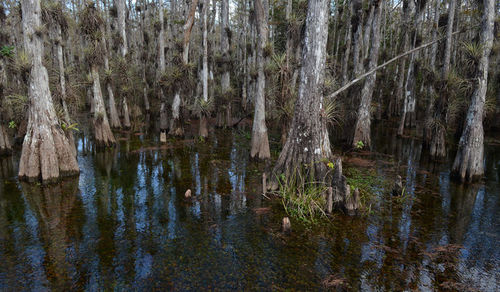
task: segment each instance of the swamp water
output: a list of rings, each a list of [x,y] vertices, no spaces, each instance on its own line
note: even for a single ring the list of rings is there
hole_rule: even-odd
[[[280,230],[281,217],[285,216],[280,200],[269,200],[261,195],[261,173],[265,166],[249,160],[249,136],[237,130],[215,131],[207,143],[185,140],[160,146],[145,135],[131,135],[115,149],[96,153],[87,137],[77,137],[78,159],[81,171],[79,178],[48,187],[21,183],[16,180],[18,156],[0,160],[0,290],[149,290],[153,289],[184,290],[279,290],[286,289],[309,290],[337,289],[358,290],[458,290],[477,289],[483,291],[499,290],[500,283],[500,146],[487,145],[485,150],[486,174],[482,183],[470,186],[458,186],[450,180],[450,162],[436,165],[426,163],[420,140],[400,139],[391,134],[374,137],[374,154],[370,154],[367,169],[378,176],[393,179],[398,172],[404,179],[405,196],[393,199],[388,188],[374,186],[376,192],[366,216],[349,217],[337,213],[331,222],[308,227],[292,218],[292,232],[284,235]],[[183,197],[186,189],[192,189],[192,200]]]

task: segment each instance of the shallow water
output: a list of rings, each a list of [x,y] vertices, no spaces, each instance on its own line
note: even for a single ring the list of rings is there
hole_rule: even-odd
[[[449,172],[450,163],[428,164],[418,140],[397,138],[393,135],[384,133],[374,138],[374,170],[381,176],[393,178],[397,172],[405,179],[406,198],[394,200],[384,188],[377,193],[369,215],[358,217],[335,216],[330,223],[308,227],[293,219],[291,234],[280,233],[280,223],[284,213],[278,200],[268,200],[260,195],[262,165],[249,160],[249,139],[247,134],[234,130],[216,132],[206,144],[191,140],[172,142],[160,148],[144,135],[129,135],[130,141],[121,140],[118,149],[95,153],[89,140],[82,136],[78,138],[78,158],[81,169],[79,178],[48,187],[19,183],[16,178],[18,157],[0,159],[0,290],[103,290],[132,290],[147,289],[205,290],[280,289],[315,290],[344,287],[350,290],[457,289],[473,288],[488,291],[498,290],[500,282],[500,146],[487,146],[485,157],[487,172],[483,183],[466,187],[459,186],[450,181]],[[193,193],[193,200],[184,199],[184,193],[189,188]]]

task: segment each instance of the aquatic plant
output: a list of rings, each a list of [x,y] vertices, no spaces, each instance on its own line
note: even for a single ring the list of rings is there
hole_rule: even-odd
[[[301,167],[293,170],[288,177],[282,175],[278,180],[279,187],[276,193],[281,198],[283,206],[287,214],[306,223],[316,223],[318,219],[327,216],[326,212],[324,211],[326,203],[325,195],[327,191],[328,185],[323,182],[315,181],[312,172],[307,170],[308,167]]]

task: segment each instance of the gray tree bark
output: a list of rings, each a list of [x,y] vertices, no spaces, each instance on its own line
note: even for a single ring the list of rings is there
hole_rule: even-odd
[[[166,69],[165,58],[165,40],[164,15],[163,0],[159,0],[159,10],[160,30],[158,38],[158,58],[159,78],[164,74]],[[168,128],[168,120],[167,99],[165,94],[162,88],[160,87],[160,115],[160,142],[166,143],[166,136]]]
[[[324,72],[326,53],[326,46],[328,35],[328,19],[329,11],[328,6],[330,2],[326,0],[309,0],[306,20],[305,35],[303,41],[302,63],[298,95],[295,107],[295,112],[285,146],[282,151],[273,170],[274,178],[279,178],[283,173],[287,178],[298,168],[308,165],[313,172],[313,176],[316,181],[323,180],[328,168],[322,161],[331,158],[332,153],[326,125],[326,121],[323,117],[323,97],[322,88],[324,80]],[[278,188],[275,181],[271,184],[271,188]]]
[[[120,36],[121,41],[120,42],[120,53],[123,59],[127,57],[128,52],[128,48],[126,28],[126,5],[125,0],[116,0],[115,3],[117,8],[118,18],[118,29]],[[131,126],[127,98],[123,95],[122,100],[123,124],[124,128],[129,129]]]
[[[108,93],[108,104],[110,119],[110,123],[111,127],[117,129],[121,128],[121,123],[116,105],[114,94],[112,86],[112,82],[111,78],[107,78],[105,84],[106,82],[106,89]],[[104,68],[106,72],[110,73],[109,60],[109,42],[106,41],[106,37],[111,38],[111,32],[109,16],[109,8],[106,17],[106,35],[104,35],[103,33],[102,41],[104,49]]]
[[[25,49],[31,61],[31,68],[28,94],[30,102],[28,113],[28,122],[27,131],[24,139],[19,167],[19,179],[31,181],[40,180],[44,182],[56,180],[60,177],[79,173],[78,164],[69,141],[61,127],[54,108],[48,82],[48,73],[42,62],[43,50],[43,39],[41,33],[37,30],[41,25],[40,14],[41,16],[40,0],[22,0],[22,21]]]
[[[190,38],[192,30],[194,23],[195,14],[198,2],[198,0],[193,0],[187,16],[186,22],[184,26],[183,49],[182,60],[184,65],[187,65],[188,61],[189,53]],[[180,108],[181,102],[180,89],[177,89],[174,98],[172,106],[172,116],[170,124],[170,129],[169,134],[175,136],[184,136],[184,130],[180,120]]]
[[[93,95],[94,111],[94,116],[93,121],[95,133],[95,137],[96,143],[98,147],[110,147],[115,145],[116,141],[110,127],[107,115],[105,108],[101,90],[99,73],[96,65],[91,65],[91,72],[93,83],[92,91]]]
[[[475,88],[467,114],[465,127],[461,136],[457,152],[452,168],[452,172],[461,182],[470,182],[479,179],[484,173],[484,131],[483,127],[484,107],[486,96],[488,75],[489,57],[493,43],[493,37],[495,10],[495,0],[483,0],[484,11],[480,39],[480,44],[482,44],[482,51],[478,66]]]
[[[257,51],[257,79],[255,101],[255,110],[252,130],[251,149],[250,155],[253,159],[256,155],[259,159],[266,159],[270,158],[270,153],[267,128],[265,118],[266,115],[265,110],[265,77],[264,68],[266,60],[264,54],[264,50],[267,43],[268,27],[267,16],[268,18],[267,0],[254,0],[258,36]]]
[[[209,102],[208,101],[208,25],[207,27],[208,19],[208,12],[207,14],[209,8],[210,2],[209,0],[203,0],[202,17],[203,26],[202,30],[203,44],[202,43],[203,48],[202,73],[202,98],[205,103]],[[207,118],[205,114],[201,111],[200,116],[199,135],[204,138],[208,137]]]
[[[224,61],[223,71],[221,77],[221,92],[223,97],[227,102],[225,108],[218,111],[217,123],[219,127],[229,127],[232,123],[231,107],[232,99],[227,97],[228,92],[230,92],[230,73],[227,66],[226,61],[230,60],[229,47],[230,49],[229,38],[230,29],[229,24],[229,0],[221,0],[221,26],[220,30],[221,36],[220,40],[221,40],[220,46],[222,57]]]
[[[365,147],[371,147],[371,103],[376,80],[376,70],[366,78],[361,95],[361,102],[358,111],[357,119],[356,121],[352,146],[356,147],[360,141],[362,142]],[[369,71],[377,66],[380,44],[380,29],[381,13],[384,5],[384,1],[376,0],[371,3],[375,6],[372,27],[373,36],[372,37],[372,43],[370,52]]]
[[[446,156],[446,127],[445,129],[447,106],[448,102],[447,93],[441,92],[434,108],[434,125],[431,130],[432,130],[430,145],[430,156],[434,159],[442,158]],[[441,79],[446,83],[450,69],[452,41],[453,26],[456,4],[456,0],[450,0],[446,33],[446,38],[444,56],[443,64],[441,72]]]

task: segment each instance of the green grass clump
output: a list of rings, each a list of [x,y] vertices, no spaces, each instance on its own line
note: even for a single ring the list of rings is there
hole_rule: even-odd
[[[288,215],[309,224],[316,223],[321,217],[328,217],[324,210],[324,206],[326,205],[325,194],[328,186],[324,183],[315,181],[313,177],[308,177],[307,172],[303,169],[298,169],[292,171],[289,177],[282,176],[279,180],[279,188],[276,194],[281,197],[283,206]]]
[[[351,190],[352,189],[358,188],[360,192],[360,199],[361,207],[367,209],[375,198],[375,195],[381,191],[390,187],[390,182],[384,179],[381,175],[377,174],[375,170],[371,169],[356,168],[350,167],[344,168],[344,173],[347,179],[347,183],[351,186]]]

